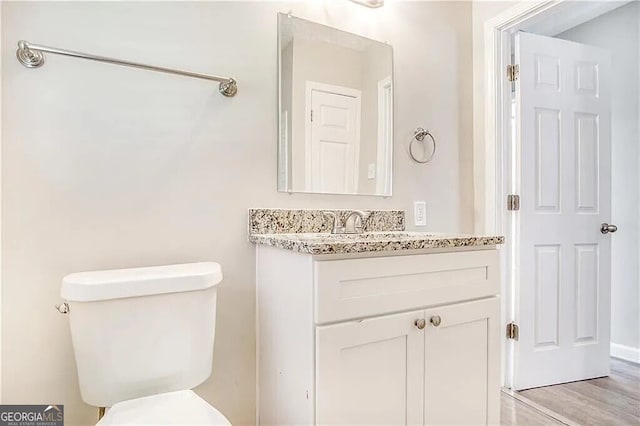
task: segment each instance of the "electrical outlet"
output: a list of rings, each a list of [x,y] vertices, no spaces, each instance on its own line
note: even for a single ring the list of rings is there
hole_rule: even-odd
[[[414,222],[415,226],[427,226],[427,209],[425,201],[415,201],[414,204]]]
[[[368,166],[368,179],[375,179],[376,170],[376,166],[375,163],[370,163]]]

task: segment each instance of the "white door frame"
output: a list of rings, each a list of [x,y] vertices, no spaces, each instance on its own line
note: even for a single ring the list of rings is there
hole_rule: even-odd
[[[515,311],[514,279],[515,275],[514,265],[515,245],[510,240],[511,235],[509,217],[506,207],[506,196],[509,192],[509,159],[511,107],[511,87],[506,78],[506,66],[511,63],[513,34],[519,31],[527,31],[542,35],[555,35],[610,11],[630,2],[629,0],[610,2],[577,2],[569,0],[542,0],[522,2],[484,22],[484,52],[485,100],[484,111],[485,133],[483,139],[474,141],[477,148],[473,152],[483,153],[475,162],[475,168],[484,161],[484,173],[474,187],[474,199],[484,199],[484,209],[478,212],[480,216],[476,221],[477,231],[482,233],[506,235],[505,248],[501,250],[502,280],[501,293],[502,295],[501,324],[504,326],[514,319]],[[502,341],[503,367],[503,386],[511,387],[513,372],[511,363],[512,357],[511,346],[503,337]]]
[[[305,83],[305,187],[307,191],[311,191],[310,183],[312,178],[311,171],[311,167],[313,159],[311,153],[311,147],[312,143],[311,139],[312,129],[311,123],[309,119],[312,107],[311,96],[313,90],[353,97],[357,99],[361,102],[362,94],[361,90],[346,87],[328,84],[307,80]],[[361,117],[357,116],[356,139],[354,159],[354,193],[358,193],[359,179],[359,166],[361,122]],[[358,107],[358,114],[360,112]]]

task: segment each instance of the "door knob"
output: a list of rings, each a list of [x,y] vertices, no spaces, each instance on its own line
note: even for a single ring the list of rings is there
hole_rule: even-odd
[[[613,233],[617,231],[617,226],[612,224],[602,223],[601,226],[600,231],[602,234]]]
[[[441,317],[437,315],[433,316],[430,319],[431,324],[435,327],[438,327],[441,323]]]
[[[420,330],[424,329],[426,324],[426,323],[425,319],[417,319],[416,321],[415,319],[414,325]]]

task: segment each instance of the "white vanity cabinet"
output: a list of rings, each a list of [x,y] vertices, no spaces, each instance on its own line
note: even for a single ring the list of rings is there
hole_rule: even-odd
[[[499,306],[496,298],[482,300],[399,314],[390,315],[316,328],[316,418],[318,424],[378,424],[399,425],[406,424],[461,425],[484,424],[487,420],[489,396],[487,389],[497,353],[490,351],[490,339],[496,340],[490,331],[491,324],[497,320]],[[427,321],[434,316],[442,319],[437,328]],[[418,329],[415,322],[427,318],[425,329]]]
[[[499,279],[498,254],[494,246],[433,250],[389,252],[384,256],[368,257],[364,254],[313,256],[261,245],[257,245],[258,423],[264,425],[390,425],[499,424]]]

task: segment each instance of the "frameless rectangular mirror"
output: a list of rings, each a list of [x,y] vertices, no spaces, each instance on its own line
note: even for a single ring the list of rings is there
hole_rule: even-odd
[[[390,45],[285,14],[278,14],[279,108],[278,191],[391,196],[392,183],[393,121],[393,53]]]

